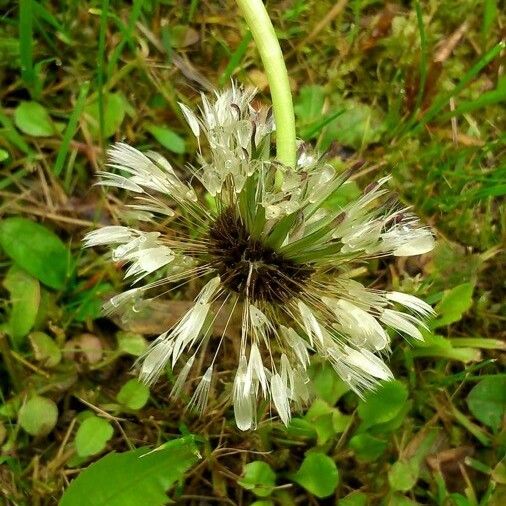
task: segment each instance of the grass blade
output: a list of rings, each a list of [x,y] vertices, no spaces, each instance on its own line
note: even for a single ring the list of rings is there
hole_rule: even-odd
[[[414,109],[412,114],[417,114],[421,106],[424,95],[427,77],[428,59],[427,40],[420,2],[417,0],[415,3],[415,8],[419,33],[420,39],[420,55],[419,76],[420,78],[419,83],[419,87]]]
[[[54,172],[56,176],[60,176],[69,149],[70,143],[77,129],[78,122],[84,107],[90,84],[89,82],[85,82],[80,88],[77,100],[64,133],[62,142],[58,152],[54,168]]]
[[[506,101],[506,79],[504,83],[496,89],[484,93],[476,99],[463,102],[455,109],[445,114],[441,118],[441,122],[451,118],[472,112],[482,108],[491,106]]]
[[[484,68],[498,56],[505,46],[505,42],[500,42],[484,54],[466,73],[457,85],[453,89],[448,92],[443,94],[437,99],[434,102],[411,132],[415,133],[422,129],[426,124],[433,120],[448,103],[451,98],[457,96],[481,71]]]
[[[228,63],[225,69],[221,75],[219,79],[219,85],[222,86],[229,80],[232,75],[234,71],[240,64],[247,50],[248,46],[252,39],[251,31],[248,31],[240,43],[236,50],[232,54]]]
[[[483,13],[482,28],[481,32],[482,42],[483,47],[485,48],[487,44],[487,39],[490,34],[493,25],[497,18],[498,11],[497,4],[497,0],[484,0]]]
[[[109,59],[107,74],[110,76],[113,75],[116,66],[126,44],[128,44],[135,53],[134,27],[142,11],[143,0],[134,0],[132,9],[126,26],[124,26],[119,18],[116,20],[123,36],[121,41],[114,49]]]
[[[19,46],[20,54],[21,76],[26,86],[32,94],[36,92],[37,78],[33,64],[33,17],[32,0],[20,0],[19,5]]]
[[[100,26],[98,47],[97,62],[98,101],[99,117],[100,144],[102,145],[104,140],[104,97],[103,88],[106,80],[105,71],[105,47],[109,5],[109,0],[101,0],[101,7]]]

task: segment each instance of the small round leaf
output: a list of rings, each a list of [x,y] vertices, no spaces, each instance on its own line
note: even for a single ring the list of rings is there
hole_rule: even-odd
[[[418,479],[419,467],[416,462],[412,461],[405,462],[399,461],[393,464],[389,471],[388,476],[389,483],[392,490],[405,492],[411,490],[415,485]]]
[[[358,407],[358,413],[363,422],[363,429],[377,425],[389,422],[397,417],[401,412],[408,398],[408,392],[406,386],[402,383],[398,381],[389,381],[383,383],[375,390],[368,393],[363,401],[361,401]]]
[[[118,393],[116,398],[119,403],[130,409],[135,410],[141,409],[147,403],[150,394],[149,389],[145,384],[136,379],[132,379],[125,383]]]
[[[39,103],[31,101],[24,101],[19,104],[16,109],[14,115],[14,121],[16,125],[23,133],[37,137],[48,137],[55,134],[55,128],[47,110]]]
[[[76,434],[75,443],[76,451],[80,457],[85,457],[97,454],[103,450],[113,435],[113,429],[110,423],[104,419],[96,416],[92,416],[85,419],[80,426]]]
[[[319,498],[324,498],[329,496],[334,493],[339,482],[339,474],[335,462],[328,456],[324,454],[315,452],[307,454],[298,471],[292,477],[293,480],[312,494]]]
[[[19,411],[18,416],[18,424],[29,434],[35,436],[43,436],[48,434],[52,431],[56,424],[58,416],[58,410],[56,404],[50,399],[40,396],[34,396],[23,405]]]
[[[134,356],[139,356],[143,354],[147,347],[147,344],[145,339],[142,335],[131,332],[124,331],[120,331],[116,334],[116,338],[118,343],[118,350],[124,353]]]
[[[255,461],[245,465],[244,476],[237,482],[245,489],[250,490],[259,497],[266,497],[270,495],[275,488],[276,474],[266,462],[260,461]]]
[[[50,368],[56,366],[61,361],[62,353],[55,341],[49,336],[43,332],[36,331],[29,334],[29,340],[34,351],[35,359],[42,363],[46,367]]]
[[[482,380],[472,389],[467,398],[467,402],[469,409],[476,419],[496,431],[500,429],[503,419],[506,414],[506,377],[492,376]]]

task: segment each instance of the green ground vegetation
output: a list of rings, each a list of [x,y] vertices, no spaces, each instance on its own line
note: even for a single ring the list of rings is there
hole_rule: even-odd
[[[229,404],[230,378],[224,377],[212,393],[207,415],[201,418],[184,411],[184,403],[168,400],[172,377],[150,389],[136,381],[131,365],[177,304],[166,304],[159,317],[127,326],[100,317],[100,305],[106,296],[122,289],[121,269],[91,250],[82,251],[80,240],[97,223],[116,223],[122,194],[94,188],[95,172],[103,166],[105,148],[116,139],[162,152],[183,175],[197,147],[176,103],[197,107],[200,93],[235,80],[260,88],[260,102],[269,103],[266,79],[250,35],[233,2],[200,0],[0,1],[0,356],[0,504],[39,506],[61,504],[159,505],[171,497],[179,504],[282,505],[407,505],[479,506],[506,504],[506,390],[504,325],[506,141],[505,13],[498,0],[437,0],[386,2],[379,0],[285,0],[267,3],[285,54],[294,95],[298,135],[319,148],[337,168],[356,167],[353,183],[330,202],[339,207],[368,183],[387,173],[393,173],[392,187],[434,229],[439,244],[433,253],[417,258],[375,261],[354,273],[362,282],[415,294],[434,305],[438,312],[421,344],[395,337],[390,364],[397,378],[362,400],[347,390],[328,367],[316,360],[312,365],[317,399],[286,428],[264,408],[257,431],[244,434],[236,429]],[[178,305],[191,298],[195,286],[175,293]],[[161,451],[138,459],[138,455],[161,445]],[[67,487],[78,476],[79,486]]]

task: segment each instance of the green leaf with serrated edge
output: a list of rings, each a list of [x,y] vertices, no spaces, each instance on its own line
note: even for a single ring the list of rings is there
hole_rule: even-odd
[[[18,423],[26,432],[33,436],[44,436],[48,434],[52,431],[56,424],[58,416],[58,410],[56,404],[50,399],[40,396],[32,396],[20,409],[18,415]]]
[[[275,488],[276,474],[266,462],[260,461],[255,461],[246,465],[244,469],[244,475],[238,482],[242,487],[253,492],[256,495],[260,497],[266,497],[270,495]]]
[[[74,442],[77,453],[80,457],[85,457],[94,455],[104,450],[107,443],[113,435],[114,431],[110,423],[106,420],[97,416],[90,416],[83,421],[79,427]]]
[[[118,393],[116,398],[119,403],[130,409],[135,410],[141,409],[147,403],[150,394],[149,389],[145,384],[134,378],[124,384]]]
[[[15,347],[21,346],[25,341],[25,337],[33,327],[36,320],[40,302],[40,286],[38,281],[16,265],[13,265],[8,271],[3,282],[4,287],[9,291],[11,306],[8,321],[6,327],[6,331],[11,338]]]
[[[30,220],[18,217],[12,217],[0,221],[0,244],[7,255],[23,269],[49,287],[60,290],[65,287],[67,278],[71,268],[71,257],[70,252],[57,235],[45,227]]]
[[[492,376],[483,379],[478,384],[474,386],[467,398],[467,402],[469,409],[476,419],[496,431],[500,429],[503,420],[506,414],[506,377],[502,376]]]
[[[171,441],[154,450],[142,448],[121,453],[112,453],[104,457],[81,472],[64,493],[59,506],[83,506],[83,497],[89,506],[137,506],[141,505],[162,506],[166,504],[168,500],[166,492],[178,481],[182,479],[184,475],[197,461],[199,456],[193,437],[189,436]]]
[[[302,463],[299,470],[290,478],[304,488],[309,492],[319,498],[324,498],[333,494],[339,482],[339,474],[335,462],[327,455],[320,453],[313,452],[307,454]]]

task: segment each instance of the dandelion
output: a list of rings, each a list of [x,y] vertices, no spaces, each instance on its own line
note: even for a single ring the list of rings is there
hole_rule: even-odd
[[[205,371],[194,388],[190,404],[200,411],[205,409],[214,375],[220,368],[220,357],[226,332],[217,337],[212,329],[218,315],[222,319],[224,310],[241,313],[241,332],[231,398],[238,427],[244,431],[255,426],[257,401],[262,398],[270,399],[284,424],[289,423],[292,407],[306,404],[312,395],[307,369],[313,353],[327,360],[342,379],[358,394],[393,376],[383,359],[390,351],[390,330],[418,340],[423,339],[419,328],[432,313],[431,306],[411,295],[368,288],[349,277],[356,264],[376,257],[421,255],[433,249],[433,236],[409,210],[396,203],[387,188],[387,176],[367,187],[360,197],[338,209],[328,204],[329,197],[349,181],[350,171],[340,172],[301,144],[294,169],[270,159],[270,135],[275,127],[269,110],[252,108],[253,92],[234,86],[210,99],[204,96],[198,116],[182,104],[182,111],[200,146],[195,167],[189,167],[196,181],[193,186],[183,179],[162,156],[150,151],[143,153],[121,142],[108,151],[108,165],[114,172],[101,172],[100,184],[125,189],[134,196],[128,207],[144,221],[143,231],[127,226],[108,226],[86,235],[85,246],[110,246],[112,259],[126,264],[126,275],[136,286],[107,303],[107,314],[129,312],[191,279],[202,279],[202,287],[189,311],[175,325],[157,338],[139,361],[140,378],[151,385],[168,366],[178,372],[172,393],[178,395],[192,376],[200,374],[208,341],[216,339],[214,356],[205,363]],[[148,231],[150,223],[164,223],[154,231]]]

